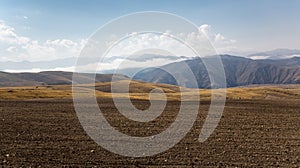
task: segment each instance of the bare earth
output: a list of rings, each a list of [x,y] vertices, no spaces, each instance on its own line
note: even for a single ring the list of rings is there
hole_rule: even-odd
[[[284,101],[280,99],[249,100],[237,99],[228,100],[221,120],[217,128],[208,140],[203,143],[198,142],[198,137],[210,103],[209,101],[202,101],[197,120],[192,129],[182,141],[169,150],[160,154],[151,157],[139,158],[124,157],[110,152],[98,145],[85,133],[78,120],[71,99],[55,99],[51,100],[4,100],[0,102],[1,138],[0,157],[1,167],[60,167],[65,166],[94,167],[300,167],[300,108],[299,99],[290,99]],[[170,101],[162,115],[155,120],[145,124],[130,121],[118,113],[110,99],[99,99],[99,107],[105,111],[105,116],[112,126],[116,127],[119,131],[136,136],[147,136],[156,134],[165,129],[170,125],[176,116],[180,103],[176,101]],[[132,100],[139,109],[144,109],[149,106],[149,102],[144,100]]]

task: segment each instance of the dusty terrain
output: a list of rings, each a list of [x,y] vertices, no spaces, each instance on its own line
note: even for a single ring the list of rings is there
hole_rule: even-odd
[[[151,157],[139,158],[124,157],[110,152],[97,145],[85,132],[78,121],[73,107],[72,100],[68,99],[4,100],[0,101],[0,122],[1,136],[0,159],[2,167],[58,167],[67,166],[90,167],[94,166],[101,167],[228,167],[300,167],[300,108],[299,99],[295,99],[292,94],[292,99],[268,99],[270,98],[248,100],[239,98],[235,99],[228,99],[223,116],[217,128],[208,140],[201,144],[197,141],[210,101],[202,101],[197,120],[192,129],[183,140],[169,150],[160,154]],[[105,116],[112,126],[125,133],[137,136],[154,135],[167,128],[176,116],[180,103],[176,101],[170,101],[162,115],[155,120],[145,124],[130,121],[118,113],[110,99],[99,99],[99,107],[105,111]],[[143,109],[149,107],[149,102],[144,100],[132,100],[138,108]]]

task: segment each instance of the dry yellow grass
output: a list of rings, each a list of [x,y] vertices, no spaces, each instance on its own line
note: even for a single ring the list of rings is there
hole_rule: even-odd
[[[272,86],[257,86],[253,87],[235,88],[228,88],[227,91],[227,97],[231,99],[299,99],[300,97],[300,85],[274,85]]]
[[[210,99],[211,94],[211,90],[207,89],[194,89],[180,88],[176,86],[164,84],[155,84],[136,81],[131,81],[130,86],[130,93],[124,93],[124,84],[129,81],[122,81],[113,82],[117,89],[113,95],[116,99],[117,98],[131,97],[129,98],[148,100],[150,95],[149,92],[154,89],[158,89],[163,90],[166,94],[168,100],[180,100],[181,95],[185,97],[184,101],[185,100],[193,100],[200,94],[201,99]],[[227,99],[300,99],[300,85],[274,85],[272,86],[262,86],[234,88],[227,88]],[[28,99],[55,99],[72,98],[72,86],[68,85],[58,85],[56,86],[44,86],[14,87],[10,87],[0,88],[0,99],[21,99],[19,100]],[[106,82],[104,83],[96,83],[95,86],[96,90],[95,93],[97,97],[109,98],[113,97],[110,91],[111,82]],[[93,92],[93,85],[79,85],[78,87],[82,88],[82,95]],[[160,93],[152,93],[152,98],[160,100],[164,98],[164,94]],[[178,91],[181,89],[181,92]]]
[[[72,96],[71,87],[67,86],[41,86],[37,87],[33,86],[29,86],[27,87],[12,87],[0,88],[0,99],[30,99],[49,98],[71,98]]]

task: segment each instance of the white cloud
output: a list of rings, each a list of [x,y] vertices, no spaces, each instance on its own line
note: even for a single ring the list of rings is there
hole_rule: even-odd
[[[222,34],[213,32],[211,26],[207,24],[203,24],[199,28],[200,33],[196,32],[175,34],[172,35],[171,31],[167,31],[161,35],[152,33],[146,33],[140,34],[136,32],[129,33],[127,38],[124,39],[113,46],[108,56],[123,55],[130,55],[140,50],[151,48],[156,48],[166,50],[171,53],[178,56],[182,55],[185,56],[195,56],[195,53],[190,50],[186,45],[175,39],[177,38],[191,45],[195,50],[200,51],[199,55],[203,56],[215,54],[216,52],[212,50],[211,44],[217,51],[217,53],[229,53],[236,49],[236,41],[225,37]],[[114,39],[116,41],[107,42],[107,45],[111,45],[118,40]]]
[[[250,58],[256,60],[264,59],[268,59],[270,57],[268,56],[252,56],[248,58]]]
[[[31,40],[27,37],[21,36],[18,36],[15,32],[14,28],[11,27],[6,25],[3,21],[0,20],[0,42],[1,42],[9,44],[24,44],[29,42]]]
[[[76,42],[68,39],[61,39],[49,40],[42,42],[35,40],[28,38],[30,37],[21,36],[16,33],[14,28],[7,25],[2,21],[0,19],[0,61],[22,61],[24,60],[31,61],[52,60],[62,58],[78,56],[81,49],[84,45],[87,40],[80,40]]]
[[[25,15],[17,15],[14,17],[21,20],[25,20],[29,19],[29,17]]]
[[[107,55],[108,57],[113,56],[126,56],[134,54],[142,50],[153,49],[157,49],[166,51],[176,56],[191,56],[195,55],[187,46],[183,44],[179,41],[174,39],[166,34],[158,35],[160,34],[146,33],[141,34],[135,33],[130,33],[135,35],[130,35],[129,37],[124,39],[112,47],[110,51]],[[112,43],[107,43],[110,44],[114,44]]]
[[[16,47],[11,46],[6,49],[8,52],[15,52],[16,48]]]
[[[196,55],[190,48],[179,41],[173,38],[174,37],[178,38],[193,45],[193,47],[198,47],[197,49],[202,52],[200,56],[207,55],[215,52],[209,50],[212,48],[206,45],[209,45],[207,39],[212,43],[219,53],[229,53],[237,48],[235,46],[236,41],[226,38],[222,34],[213,32],[211,26],[207,24],[204,24],[199,27],[200,34],[195,32],[187,34],[181,33],[172,36],[172,31],[167,31],[162,34],[154,34],[148,33],[140,34],[135,32],[128,34],[129,37],[120,42],[113,47],[108,54],[108,56],[118,56],[133,55],[137,53],[142,54],[140,51],[150,49],[158,49],[177,56],[194,56]],[[86,44],[87,40],[81,40],[75,41],[68,39],[61,39],[47,40],[43,42],[32,39],[17,34],[14,28],[7,25],[2,21],[0,21],[0,61],[21,61],[25,60],[30,61],[44,61],[64,58],[78,56],[83,46]],[[123,62],[124,60],[120,59],[110,63],[104,63],[101,67],[101,69],[111,69],[120,65],[124,68],[135,67],[144,67],[165,64],[171,62],[171,60],[158,59],[144,62],[144,63],[132,61]],[[107,46],[115,43],[116,37],[112,37],[113,41],[107,41]],[[91,68],[90,64],[87,68]]]
[[[199,27],[199,31],[206,35],[207,37],[217,50],[220,53],[234,53],[237,49],[238,48],[234,45],[238,42],[237,41],[232,39],[228,39],[221,34],[219,33],[214,33],[211,26],[212,25],[204,24]]]
[[[8,69],[2,71],[4,72],[14,73],[29,72],[34,73],[44,71],[64,71],[73,72],[74,70],[74,66],[70,67],[59,67],[52,69],[42,69],[38,68],[28,69],[17,69],[19,70],[12,69]]]

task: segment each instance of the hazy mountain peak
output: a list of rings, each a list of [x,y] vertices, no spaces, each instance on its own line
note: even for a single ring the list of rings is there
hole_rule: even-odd
[[[254,53],[247,56],[253,59],[283,59],[295,57],[300,56],[300,50],[294,49],[276,49],[272,50],[263,52]]]

